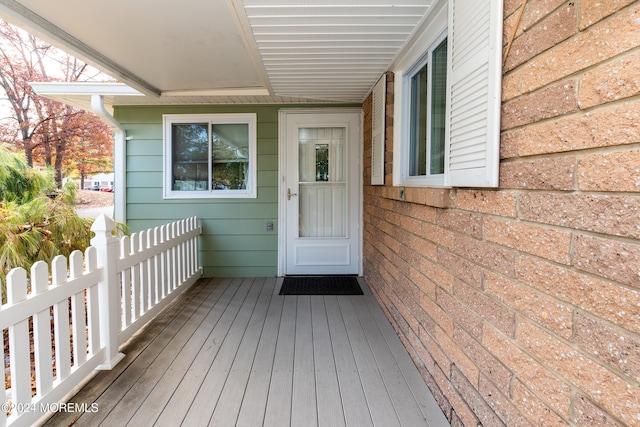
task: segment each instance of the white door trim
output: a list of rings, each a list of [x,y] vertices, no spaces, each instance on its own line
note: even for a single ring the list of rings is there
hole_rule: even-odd
[[[287,122],[287,116],[291,114],[316,114],[359,113],[360,119],[358,136],[357,159],[357,164],[351,164],[348,166],[357,168],[357,177],[358,212],[356,213],[358,220],[357,234],[359,258],[358,261],[358,275],[363,275],[363,264],[362,255],[363,247],[362,240],[363,218],[362,214],[363,204],[362,167],[362,160],[363,140],[362,142],[363,110],[360,108],[321,108],[319,109],[285,109],[279,110],[278,121],[278,137],[279,141],[278,158],[278,255],[277,276],[283,276],[286,270],[287,254],[286,224],[287,218],[286,206],[287,190],[285,179],[287,160],[286,138]]]

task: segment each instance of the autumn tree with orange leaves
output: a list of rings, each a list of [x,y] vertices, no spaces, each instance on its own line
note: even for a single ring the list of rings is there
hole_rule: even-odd
[[[93,80],[100,75],[82,62],[8,23],[0,20],[0,87],[5,91],[12,115],[0,123],[0,138],[24,152],[28,165],[43,164],[54,169],[56,182],[60,187],[65,172],[77,171],[82,181],[84,177],[99,172],[112,170],[113,139],[110,128],[94,114],[40,96],[34,92],[29,83],[58,81],[71,82]]]

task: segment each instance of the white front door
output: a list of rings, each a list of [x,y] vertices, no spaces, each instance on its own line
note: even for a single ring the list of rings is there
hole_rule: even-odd
[[[360,158],[361,110],[322,110],[284,111],[280,112],[281,152],[281,219],[280,223],[281,237],[281,263],[280,274],[299,275],[361,274],[361,233],[360,229],[361,213]]]

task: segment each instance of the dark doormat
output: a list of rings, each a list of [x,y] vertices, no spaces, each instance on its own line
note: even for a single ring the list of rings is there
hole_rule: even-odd
[[[364,295],[355,276],[285,276],[279,295]]]

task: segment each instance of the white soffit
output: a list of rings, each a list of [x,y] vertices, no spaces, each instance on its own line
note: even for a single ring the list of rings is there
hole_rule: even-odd
[[[340,3],[324,0],[244,0],[244,9],[263,64],[275,94],[285,96],[300,96],[322,98],[337,101],[349,101],[362,102],[382,73],[386,71],[388,66],[427,13],[433,0],[402,1],[368,0],[354,0]]]
[[[146,96],[115,95],[112,100],[117,105],[129,104],[146,105],[152,104],[362,102],[378,79],[386,70],[428,12],[435,0],[348,0],[344,3],[333,0],[112,0],[108,2],[93,0],[0,0],[0,15],[105,71]]]

